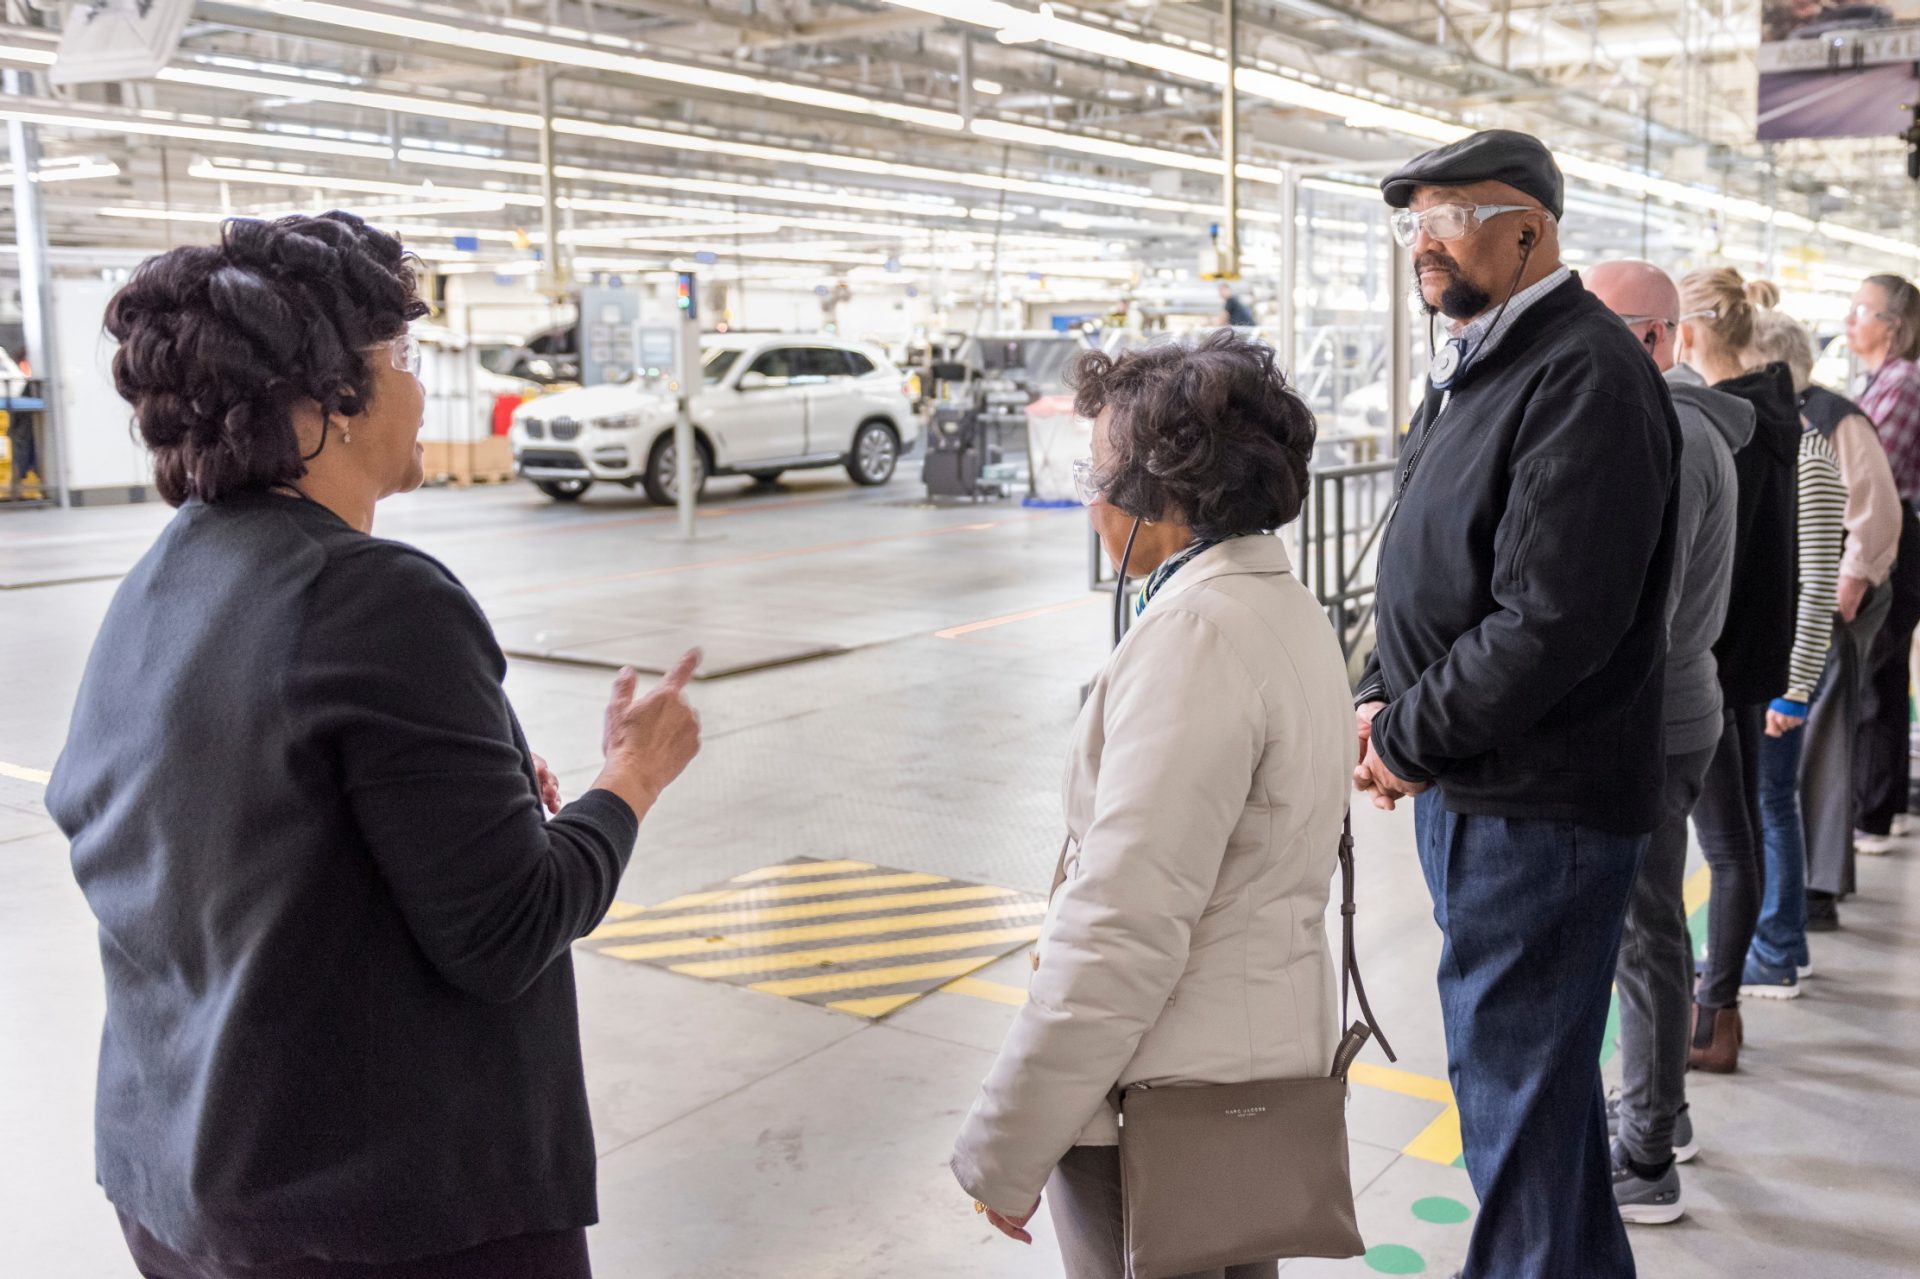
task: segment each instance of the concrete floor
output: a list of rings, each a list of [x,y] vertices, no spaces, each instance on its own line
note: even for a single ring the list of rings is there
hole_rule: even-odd
[[[1086,531],[1079,513],[924,506],[910,477],[875,492],[817,473],[767,494],[718,483],[698,544],[671,541],[672,517],[617,494],[557,507],[523,487],[427,492],[393,502],[379,530],[437,553],[472,587],[510,650],[565,659],[513,661],[509,689],[536,749],[548,754],[572,795],[597,771],[597,723],[611,671],[583,663],[662,660],[693,641],[739,673],[695,686],[707,729],[706,752],[647,822],[620,897],[644,907],[795,857],[838,859],[1033,892],[1044,891],[1057,845],[1059,768],[1080,685],[1102,659],[1106,613],[1086,588]],[[944,1168],[952,1136],[1019,1000],[1025,959],[1018,952],[879,1021],[593,953],[575,957],[602,1170],[594,1259],[603,1276],[951,1277],[1059,1274],[1044,1212],[1028,1249],[991,1233]],[[1680,1225],[1633,1230],[1642,1275],[1896,1276],[1919,1270],[1920,1102],[1920,844],[1863,863],[1844,932],[1814,938],[1819,974],[1796,1003],[1750,1003],[1743,1073],[1692,1085],[1702,1156],[1686,1170],[1689,1214]],[[168,515],[154,507],[0,515],[0,831],[0,1209],[8,1274],[84,1279],[133,1274],[90,1172],[90,1106],[101,997],[91,921],[42,806],[38,774],[55,760],[86,651],[113,587]],[[1393,1069],[1371,1049],[1349,1106],[1352,1164],[1370,1256],[1347,1262],[1291,1262],[1285,1274],[1449,1274],[1463,1257],[1472,1200],[1449,1107],[1433,974],[1439,942],[1412,850],[1410,815],[1358,810],[1362,956],[1378,1013],[1402,1055]]]

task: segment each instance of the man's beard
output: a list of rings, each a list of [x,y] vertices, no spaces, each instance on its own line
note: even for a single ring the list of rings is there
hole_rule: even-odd
[[[1429,304],[1429,310],[1437,309],[1449,318],[1458,321],[1467,321],[1485,312],[1492,303],[1491,295],[1484,289],[1461,276],[1456,265],[1448,260],[1436,257],[1429,257],[1416,263],[1416,281],[1420,266],[1437,267],[1447,272],[1450,278],[1442,293],[1437,308]],[[1422,300],[1425,304],[1425,293],[1422,287]]]

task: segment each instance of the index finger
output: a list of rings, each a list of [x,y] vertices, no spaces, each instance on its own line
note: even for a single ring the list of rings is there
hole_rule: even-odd
[[[702,651],[696,648],[684,653],[672,670],[664,676],[658,687],[669,692],[678,693],[684,689],[698,667],[702,657]]]

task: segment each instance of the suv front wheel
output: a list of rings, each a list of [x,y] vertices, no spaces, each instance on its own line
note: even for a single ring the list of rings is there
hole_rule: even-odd
[[[886,422],[877,420],[865,423],[859,428],[846,463],[847,472],[856,483],[865,486],[875,486],[887,483],[892,477],[897,467],[900,451],[900,442],[892,426]]]
[[[642,484],[650,500],[658,505],[671,506],[678,503],[677,459],[674,433],[669,432],[658,438],[651,448]],[[696,449],[693,461],[693,491],[696,502],[703,493],[708,474],[711,468],[705,446],[696,441]]]

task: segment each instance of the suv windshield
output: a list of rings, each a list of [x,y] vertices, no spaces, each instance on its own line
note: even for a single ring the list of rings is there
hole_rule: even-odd
[[[714,385],[720,382],[737,361],[741,354],[739,348],[715,347],[707,352],[703,360],[703,382],[707,385]]]

